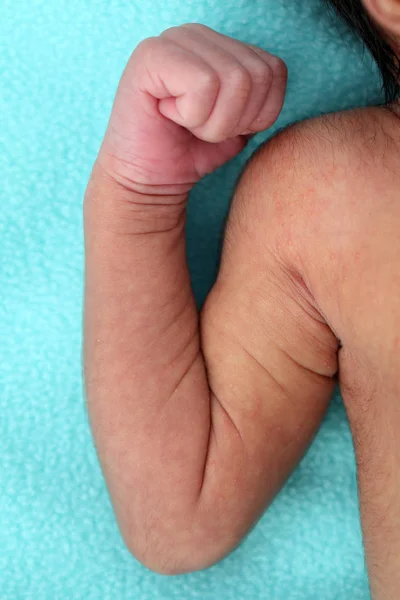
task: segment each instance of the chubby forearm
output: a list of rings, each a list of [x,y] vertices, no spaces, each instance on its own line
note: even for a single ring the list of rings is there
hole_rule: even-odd
[[[334,386],[337,341],[325,324],[313,316],[310,303],[297,283],[280,270],[269,253],[259,257],[261,270],[252,268],[240,255],[257,257],[231,221],[228,228],[237,239],[235,252],[226,244],[221,272],[200,317],[196,313],[185,257],[184,222],[184,198],[146,198],[131,193],[112,180],[96,165],[85,197],[86,282],[85,287],[85,379],[89,413],[95,442],[122,534],[133,553],[148,566],[162,572],[181,572],[210,566],[234,548],[260,516],[307,449],[326,410]],[[316,353],[314,340],[321,340]],[[282,302],[282,289],[288,290]]]
[[[155,529],[168,511],[177,509],[175,520],[195,504],[201,483],[209,433],[209,392],[199,345],[198,318],[191,292],[185,259],[184,228],[184,201],[165,198],[145,198],[128,192],[109,178],[96,164],[85,197],[86,280],[85,285],[85,377],[88,406],[96,444],[114,505],[123,533],[130,537],[130,529],[135,529],[135,539],[141,539],[143,527],[147,527],[151,518]],[[175,497],[175,508],[171,504],[172,493]]]

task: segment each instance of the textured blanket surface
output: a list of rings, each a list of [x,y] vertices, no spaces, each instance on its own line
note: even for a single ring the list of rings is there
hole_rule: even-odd
[[[281,55],[288,63],[290,78],[286,105],[274,129],[258,135],[241,155],[199,183],[191,195],[188,228],[188,253],[195,294],[200,304],[213,282],[217,266],[221,228],[235,180],[248,157],[263,140],[291,122],[322,113],[380,101],[382,97],[376,68],[344,27],[330,17],[322,0],[5,0],[0,0],[0,236],[0,600],[346,600],[365,600],[369,597],[360,533],[354,453],[341,398],[337,394],[322,427],[309,452],[269,510],[237,550],[218,565],[203,572],[172,578],[152,574],[131,557],[120,538],[90,434],[83,393],[81,361],[83,273],[82,199],[90,171],[104,133],[119,77],[132,50],[142,39],[184,22],[198,22]]]

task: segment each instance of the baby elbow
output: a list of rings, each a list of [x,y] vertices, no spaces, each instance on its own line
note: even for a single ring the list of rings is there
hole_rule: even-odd
[[[156,574],[166,576],[174,576],[186,574],[199,570],[195,565],[189,564],[189,560],[183,560],[177,556],[173,541],[171,541],[171,545],[167,553],[163,552],[162,554],[158,553],[154,548],[150,547],[144,553],[137,549],[136,545],[133,547],[129,545],[128,549],[135,559],[143,566],[147,569]]]
[[[192,573],[206,569],[214,565],[217,561],[207,559],[197,547],[183,549],[172,539],[163,541],[163,550],[160,552],[156,545],[147,547],[144,551],[136,546],[138,544],[126,544],[128,549],[135,559],[139,562],[146,568],[156,574],[166,576],[174,576]]]
[[[135,535],[121,531],[125,544],[132,556],[146,568],[159,575],[170,576],[182,575],[207,569],[217,563],[226,553],[215,546],[209,541],[202,539],[193,532],[189,519],[186,527],[182,530],[180,525],[174,531],[173,527],[161,527],[157,529],[143,530]]]

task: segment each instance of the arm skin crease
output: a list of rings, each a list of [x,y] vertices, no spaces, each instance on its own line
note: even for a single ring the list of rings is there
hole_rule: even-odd
[[[383,481],[394,476],[391,462],[383,450],[376,423],[390,429],[398,417],[389,401],[398,391],[394,374],[398,371],[397,332],[400,313],[397,298],[400,284],[394,260],[399,254],[400,209],[396,192],[400,187],[398,119],[386,109],[375,108],[337,114],[294,125],[268,142],[248,164],[237,187],[228,221],[219,275],[199,318],[193,300],[185,256],[184,213],[157,204],[145,210],[130,199],[129,192],[108,179],[95,164],[85,199],[86,286],[85,295],[85,372],[88,409],[96,445],[122,535],[131,552],[144,564],[158,573],[173,574],[207,568],[232,551],[265,511],[309,446],[326,411],[338,374],[353,433],[359,469],[363,524],[367,550],[375,565],[381,540],[374,527],[374,518],[380,519],[379,504],[371,511],[368,492],[378,470]],[[388,497],[385,518],[399,518]],[[384,407],[393,419],[379,422]],[[370,467],[368,462],[373,449],[378,450]]]

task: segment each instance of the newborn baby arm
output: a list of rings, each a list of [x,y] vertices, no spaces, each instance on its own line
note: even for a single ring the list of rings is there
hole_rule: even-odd
[[[175,573],[208,566],[230,551],[260,516],[306,448],[320,422],[332,390],[339,338],[339,377],[356,449],[362,521],[368,568],[374,600],[396,599],[400,558],[399,461],[399,328],[400,324],[398,258],[400,254],[399,155],[399,119],[384,109],[367,109],[322,118],[296,125],[273,139],[254,156],[240,181],[229,217],[220,274],[201,314],[201,339],[185,264],[182,225],[162,231],[139,236],[130,230],[138,218],[126,192],[106,180],[96,192],[95,175],[89,195],[97,209],[88,208],[87,336],[88,382],[92,422],[102,462],[124,538],[136,556],[157,571]],[[149,292],[154,281],[164,293]]]
[[[299,278],[279,262],[269,241],[269,225],[265,220],[263,238],[252,245],[252,222],[246,218],[246,209],[236,220],[236,232],[227,236],[221,273],[199,321],[191,290],[185,255],[185,209],[188,192],[196,181],[237,154],[245,146],[245,135],[268,128],[279,114],[285,92],[286,70],[282,62],[263,50],[223,36],[203,26],[188,24],[142,42],[133,54],[122,77],[109,124],[85,197],[85,243],[86,257],[84,358],[87,403],[96,446],[122,535],[133,554],[150,568],[163,573],[185,572],[210,566],[234,548],[257,520],[308,447],[326,409],[335,382],[337,340],[316,311],[312,299]],[[249,187],[249,202],[258,202],[262,178]],[[233,259],[244,243],[250,244],[248,256]]]
[[[89,409],[100,456],[123,535],[135,556],[159,572],[174,573],[205,567],[231,551],[267,506],[305,450],[320,421],[332,391],[339,342],[339,377],[356,449],[362,522],[373,600],[396,599],[400,558],[399,461],[399,327],[400,323],[398,261],[400,253],[399,164],[399,118],[385,109],[366,109],[326,117],[296,125],[278,135],[256,153],[242,177],[233,202],[227,227],[220,274],[201,314],[201,337],[184,256],[183,219],[164,219],[162,206],[144,212],[133,196],[95,168],[86,203],[87,252],[86,355]]]
[[[398,472],[398,373],[399,285],[397,261],[399,254],[399,120],[386,109],[371,109],[335,115],[296,125],[273,139],[253,157],[237,188],[227,228],[220,274],[199,319],[193,302],[185,257],[184,223],[187,194],[176,185],[169,195],[132,188],[131,181],[115,171],[114,153],[131,137],[117,137],[111,126],[112,151],[100,153],[85,197],[86,284],[85,303],[85,375],[89,413],[98,452],[123,537],[134,555],[150,568],[163,573],[185,572],[209,566],[232,550],[261,515],[305,451],[320,422],[333,389],[339,343],[339,377],[354,438],[358,463],[363,532],[374,600],[392,600],[399,589]],[[233,155],[240,147],[240,139],[233,138],[207,149],[202,159],[215,161],[218,152]],[[129,168],[129,152],[119,164]],[[123,112],[117,102],[115,113],[120,120]],[[160,125],[152,115],[155,136]],[[171,160],[170,170],[183,163]]]
[[[143,208],[142,199],[124,189],[95,167],[85,204],[86,252],[85,351],[87,399],[96,445],[124,540],[135,556],[152,569],[168,574],[208,567],[232,550],[258,519],[307,449],[325,412],[335,384],[337,340],[319,316],[304,285],[278,261],[268,240],[271,233],[266,219],[262,238],[253,243],[251,221],[242,222],[239,214],[229,226],[220,276],[203,310],[199,326],[185,259],[184,212],[167,210],[154,198],[154,205]],[[248,190],[248,202],[258,202],[259,194],[252,196],[260,182],[255,181]]]

